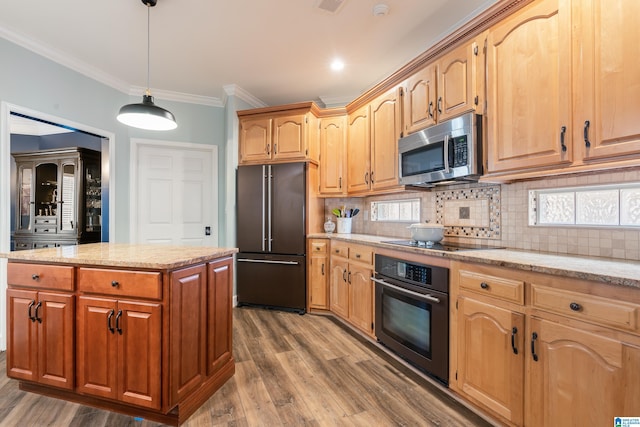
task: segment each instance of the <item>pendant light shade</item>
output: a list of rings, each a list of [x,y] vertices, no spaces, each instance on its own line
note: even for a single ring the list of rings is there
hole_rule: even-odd
[[[126,125],[133,127],[149,130],[157,130],[161,131],[170,130],[177,128],[177,124],[174,115],[169,111],[156,105],[153,101],[149,87],[149,63],[150,39],[149,35],[150,31],[150,8],[156,5],[157,0],[142,0],[142,3],[146,5],[148,10],[147,59],[147,87],[141,103],[124,105],[120,110],[118,115],[117,120]]]
[[[169,111],[154,104],[152,96],[147,92],[143,97],[143,101],[140,103],[126,105],[121,108],[117,117],[118,121],[129,126],[149,130],[160,130],[158,131],[171,130],[177,128],[177,124],[174,115]]]

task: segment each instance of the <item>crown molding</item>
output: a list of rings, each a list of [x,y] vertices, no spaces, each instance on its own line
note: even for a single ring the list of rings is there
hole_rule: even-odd
[[[66,67],[98,82],[129,95],[141,95],[147,89],[131,85],[101,70],[75,58],[63,52],[44,45],[38,42],[0,26],[0,37],[52,61]],[[204,105],[218,107],[223,107],[224,104],[220,98],[212,97],[169,91],[158,89],[152,90],[154,98],[171,101]]]
[[[352,95],[348,96],[341,96],[337,97],[325,96],[319,96],[318,99],[326,108],[339,107],[344,107],[352,101],[358,96],[356,95]]]
[[[224,85],[223,88],[224,95],[223,100],[223,105],[226,105],[227,99],[230,96],[234,96],[246,102],[254,108],[261,108],[269,106],[258,98],[239,86],[235,84]]]

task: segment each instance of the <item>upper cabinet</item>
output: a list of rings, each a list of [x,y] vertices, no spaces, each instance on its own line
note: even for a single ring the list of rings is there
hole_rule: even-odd
[[[319,164],[320,182],[320,193],[324,195],[341,195],[346,194],[347,183],[346,176],[346,152],[347,130],[347,119],[346,112],[343,112],[336,116],[322,117],[320,120],[320,160]]]
[[[640,64],[637,60],[640,50],[637,40],[637,17],[640,11],[638,2],[621,2],[553,0],[542,0],[531,4],[491,28],[488,38],[487,118],[488,132],[487,157],[489,175],[513,179],[575,171],[637,165],[637,155],[640,151],[640,123],[637,118],[640,107]]]
[[[482,52],[481,44],[484,39],[480,38],[464,44],[446,54],[437,60],[427,65],[405,80],[402,85],[404,89],[403,132],[409,134],[465,112],[478,109],[480,105],[480,96],[482,79],[477,74],[483,70],[479,59]]]
[[[369,103],[350,113],[348,117],[347,157],[348,171],[348,194],[357,194],[380,190],[387,190],[398,186],[398,163],[397,142],[401,135],[401,88],[394,88]]]
[[[573,37],[574,105],[575,110],[573,139],[580,148],[579,155],[587,162],[615,156],[636,155],[640,152],[640,63],[640,34],[638,30],[638,17],[640,17],[640,2],[634,1],[609,2],[602,0],[574,1],[572,14],[574,21],[574,27],[580,32]]]
[[[318,161],[319,154],[317,117],[315,113],[318,108],[312,103],[302,103],[272,108],[238,111],[240,123],[239,150],[239,164],[250,164],[307,160]]]

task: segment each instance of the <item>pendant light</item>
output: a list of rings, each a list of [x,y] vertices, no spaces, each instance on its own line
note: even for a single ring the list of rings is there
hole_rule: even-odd
[[[142,3],[146,5],[148,14],[147,30],[147,87],[141,103],[131,104],[126,105],[121,108],[117,117],[117,120],[126,125],[133,127],[149,130],[158,130],[162,131],[175,129],[177,126],[174,115],[169,111],[154,104],[149,87],[150,37],[150,8],[156,5],[157,0],[142,0]]]

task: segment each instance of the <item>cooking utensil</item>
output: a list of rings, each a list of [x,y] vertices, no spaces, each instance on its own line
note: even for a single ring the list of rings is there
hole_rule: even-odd
[[[337,217],[341,217],[342,215],[340,209],[336,208],[335,207],[332,211],[333,214]]]

